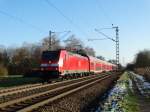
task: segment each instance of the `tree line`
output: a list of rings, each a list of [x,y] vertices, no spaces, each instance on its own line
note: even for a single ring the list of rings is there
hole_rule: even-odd
[[[134,68],[138,68],[149,67],[150,65],[150,50],[142,50],[144,51],[139,51],[136,55],[134,60],[133,63],[129,63],[127,66],[128,69],[132,69],[133,71]]]
[[[0,49],[0,76],[5,75],[24,75],[26,74],[34,68],[35,68],[39,67],[41,58],[42,51],[48,50],[49,48],[49,37],[47,37],[43,39],[42,38],[41,42],[37,43],[23,43],[21,47],[13,48],[6,48],[1,46]],[[61,45],[60,39],[55,35],[53,35],[51,39],[51,50],[56,50],[61,48],[65,48],[70,51],[74,49],[84,49],[84,52],[89,55],[94,56],[95,56],[95,52],[93,48],[84,45],[83,42],[74,35],[72,35],[69,37],[64,41],[64,45]]]

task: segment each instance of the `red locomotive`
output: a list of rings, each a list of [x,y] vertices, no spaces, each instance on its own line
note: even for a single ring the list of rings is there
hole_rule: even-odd
[[[99,73],[103,71],[110,71],[115,69],[116,67],[116,65],[109,63],[105,61],[103,61],[94,57],[89,56],[85,55],[76,54],[63,49],[55,51],[44,51],[42,54],[42,58],[40,68],[40,73],[42,73],[42,76],[48,78],[54,77],[52,78],[64,77],[83,76],[88,75],[94,73]]]

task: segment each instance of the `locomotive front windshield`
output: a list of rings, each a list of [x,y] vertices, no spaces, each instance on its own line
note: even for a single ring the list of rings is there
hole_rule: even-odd
[[[60,52],[58,51],[46,51],[42,53],[42,60],[58,60]]]

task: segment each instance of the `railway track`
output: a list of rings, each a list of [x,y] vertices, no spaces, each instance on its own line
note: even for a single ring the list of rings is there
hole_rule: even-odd
[[[11,87],[8,88],[2,89],[0,89],[0,94],[8,93],[13,91],[22,90],[23,89],[35,87],[41,85],[41,83],[37,83],[39,84],[31,84],[19,86],[9,88]]]
[[[0,107],[0,112],[16,112],[14,111],[23,112],[32,111],[36,109],[40,106],[45,105],[50,102],[52,102],[58,99],[74,92],[80,90],[93,84],[102,80],[104,80],[111,77],[111,75],[109,74],[103,74],[99,75],[94,75],[81,78],[77,79],[69,80],[61,82],[49,84],[42,85],[36,86],[29,88],[14,91],[2,93],[0,95],[1,100]]]
[[[19,90],[21,90],[34,87],[39,86],[44,84],[42,83],[36,83],[34,84],[27,84],[19,86],[12,87],[4,88],[0,88],[0,94],[8,93],[11,92]],[[61,80],[55,80],[57,81],[53,80],[51,81],[52,83],[59,82]]]
[[[27,96],[38,93],[53,89],[60,86],[70,84],[76,82],[80,80],[81,81],[95,76],[89,76],[87,77],[86,77],[78,79],[69,80],[61,82],[54,83],[50,84],[36,84],[28,86],[19,87],[17,88],[13,88],[8,91],[7,90],[1,93],[0,96],[0,104],[6,102],[8,102],[10,100],[16,99]]]

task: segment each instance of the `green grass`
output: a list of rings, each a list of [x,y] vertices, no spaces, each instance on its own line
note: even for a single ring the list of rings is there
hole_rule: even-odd
[[[126,71],[121,77],[119,80],[125,82],[125,86],[127,87],[127,93],[121,103],[121,106],[125,112],[139,112],[139,109],[138,98],[134,92],[132,92],[130,87],[129,86],[128,80],[130,79],[128,74]]]
[[[9,87],[16,86],[20,85],[29,84],[37,83],[43,81],[39,78],[37,78],[33,77],[35,78],[31,77],[6,77],[4,78],[0,78],[0,88]]]
[[[122,102],[122,107],[123,107],[125,112],[139,112],[139,108],[138,99],[136,95],[134,94],[129,90],[128,89],[128,94],[127,94]]]
[[[129,79],[128,73],[126,71],[119,79],[119,81],[128,81]]]

